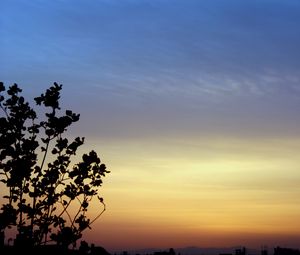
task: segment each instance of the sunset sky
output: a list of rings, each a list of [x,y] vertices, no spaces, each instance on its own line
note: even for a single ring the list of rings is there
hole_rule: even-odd
[[[69,132],[70,137],[85,136],[87,141],[80,152],[95,149],[112,172],[105,177],[102,193],[107,205],[107,212],[85,234],[85,239],[112,250],[158,247],[162,248],[191,246],[212,247],[225,247],[241,245],[258,248],[262,245],[276,245],[296,247],[300,242],[300,17],[300,1],[296,0],[46,0],[1,0],[0,5],[0,80],[9,85],[15,82],[21,86],[29,99],[39,95],[55,81],[64,85],[62,95],[63,106],[81,114],[81,119]],[[97,207],[91,207],[90,215],[96,214]]]

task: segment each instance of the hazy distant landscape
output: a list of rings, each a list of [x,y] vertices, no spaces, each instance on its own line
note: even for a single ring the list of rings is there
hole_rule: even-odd
[[[236,249],[242,248],[240,247],[242,246],[238,246],[234,247],[214,248],[210,248],[190,247],[176,248],[175,251],[178,255],[179,252],[182,255],[209,255],[230,254],[234,254]],[[165,250],[169,250],[167,249],[163,249],[155,248],[157,249],[151,248],[153,249],[149,249],[131,250],[127,252],[130,254],[151,254]],[[256,255],[261,254],[261,250],[251,249],[247,249],[248,254],[251,254]]]

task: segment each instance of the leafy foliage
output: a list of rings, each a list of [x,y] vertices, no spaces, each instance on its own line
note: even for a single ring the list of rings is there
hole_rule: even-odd
[[[22,90],[15,84],[6,89],[4,85],[0,82],[0,106],[2,114],[0,116],[0,180],[8,192],[2,197],[7,201],[2,204],[0,216],[0,232],[12,227],[17,227],[17,236],[14,244],[37,246],[53,241],[62,246],[67,247],[81,237],[84,230],[90,227],[93,222],[105,211],[105,205],[102,198],[98,194],[98,189],[102,184],[102,178],[109,172],[101,162],[96,152],[92,151],[82,156],[81,162],[71,166],[71,159],[76,153],[78,149],[84,142],[84,138],[78,137],[71,141],[63,136],[67,130],[73,123],[78,121],[80,116],[70,110],[66,110],[63,115],[59,103],[62,86],[56,83],[35,99],[36,105],[45,108],[44,118],[40,121],[37,113],[21,95]],[[102,211],[92,220],[87,217],[88,206],[95,197],[103,207]],[[69,209],[77,203],[77,211],[72,216]]]

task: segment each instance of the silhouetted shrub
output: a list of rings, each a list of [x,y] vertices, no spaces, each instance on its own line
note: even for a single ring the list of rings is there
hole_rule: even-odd
[[[0,238],[4,239],[4,233],[7,228],[15,227],[17,232],[14,244],[20,247],[37,247],[52,241],[64,249],[81,237],[84,230],[88,228],[105,210],[105,205],[102,198],[98,196],[98,189],[102,183],[102,178],[108,172],[95,151],[84,154],[81,161],[75,165],[71,165],[71,160],[77,150],[84,142],[84,138],[78,137],[71,141],[64,135],[68,127],[79,120],[79,115],[67,110],[62,114],[59,103],[62,86],[56,83],[39,96],[34,99],[37,106],[42,107],[40,113],[44,111],[42,120],[38,119],[38,114],[21,95],[22,91],[16,83],[7,89],[0,82],[0,106],[1,110],[0,121],[0,179],[2,183],[1,193],[5,192],[0,215]],[[103,209],[94,219],[87,218],[87,210],[93,198],[98,200]],[[77,203],[77,210],[74,215],[70,213],[70,207]],[[0,240],[0,245],[4,240]]]

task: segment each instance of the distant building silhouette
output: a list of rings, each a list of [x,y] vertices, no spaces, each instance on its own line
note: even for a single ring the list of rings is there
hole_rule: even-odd
[[[247,251],[245,247],[240,247],[242,248],[235,249],[235,253],[233,254],[238,255],[246,255]],[[221,253],[218,255],[234,255],[231,253]]]
[[[111,255],[110,253],[106,251],[103,247],[97,246],[96,247],[93,243],[91,246],[90,253],[90,255]]]
[[[268,255],[268,250],[267,246],[262,246],[261,249],[261,255]]]
[[[164,251],[154,252],[154,254],[152,255],[176,255],[176,254],[173,248],[170,248],[169,251]]]
[[[247,250],[245,249],[247,248],[243,247],[235,250],[235,255],[246,255]]]
[[[274,249],[274,255],[300,255],[300,251],[297,249],[285,248],[277,247],[275,248]]]

